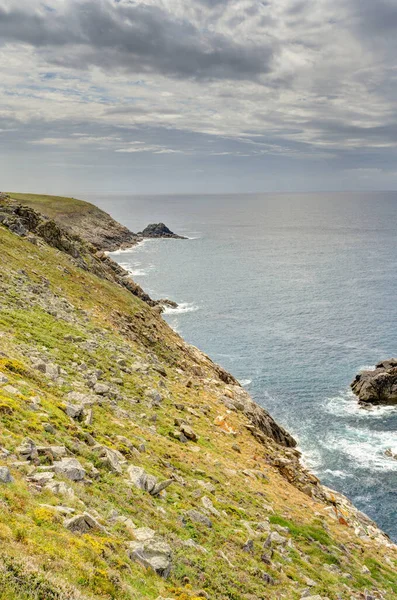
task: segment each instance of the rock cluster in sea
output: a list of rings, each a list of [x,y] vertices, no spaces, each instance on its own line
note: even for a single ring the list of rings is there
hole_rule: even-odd
[[[384,404],[397,404],[397,359],[391,358],[377,364],[375,370],[367,370],[359,373],[351,384],[352,390],[361,403]]]

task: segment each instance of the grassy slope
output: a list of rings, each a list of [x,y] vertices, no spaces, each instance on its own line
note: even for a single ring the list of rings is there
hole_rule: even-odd
[[[0,446],[12,452],[27,435],[39,445],[65,445],[90,472],[92,464],[100,470],[100,477],[89,485],[67,482],[75,491],[74,499],[61,498],[26,482],[30,466],[14,464],[16,459],[0,459],[0,465],[9,465],[16,482],[0,486],[0,600],[57,598],[65,588],[64,598],[126,599],[196,598],[203,589],[212,600],[299,599],[309,577],[315,584],[310,591],[331,599],[350,598],[353,591],[380,588],[389,600],[397,595],[397,553],[360,540],[351,529],[330,519],[324,506],[291,486],[269,462],[269,457],[283,451],[272,443],[263,447],[245,428],[243,415],[231,412],[226,417],[238,436],[230,437],[213,424],[217,416],[226,414],[220,399],[228,387],[215,378],[207,361],[202,363],[205,379],[192,376],[192,360],[180,338],[149,307],[123,289],[74,267],[67,256],[47,246],[36,247],[0,227],[0,253],[3,264],[0,277],[0,369],[19,392],[13,395],[0,386]],[[138,527],[151,527],[167,538],[174,551],[174,568],[167,582],[127,558],[125,544],[134,537],[122,524],[107,520],[113,509],[132,519]],[[72,389],[85,389],[84,364],[103,370],[103,382],[122,377],[123,385],[115,384],[121,397],[117,404],[110,402],[94,406],[94,423],[87,427],[68,418],[63,409],[66,394]],[[99,443],[121,450],[129,464],[140,465],[163,480],[176,474],[177,480],[162,498],[155,498],[130,486],[125,475],[112,474],[103,467],[86,441],[86,433],[91,433]],[[40,505],[56,505],[60,502],[79,511],[96,512],[108,532],[78,536],[66,530],[58,513]],[[270,567],[261,560],[266,533],[256,533],[252,553],[242,549],[250,535],[248,526],[269,519],[272,526],[287,527],[288,547],[276,549]],[[203,510],[201,496],[209,496],[221,515],[213,518],[213,529],[182,520],[185,511],[192,508]],[[63,382],[53,383],[32,368],[28,354],[36,351],[64,368]],[[171,438],[175,417],[188,418],[201,439],[185,444]],[[147,372],[120,373],[115,358],[125,356],[129,365],[148,363]],[[164,396],[160,408],[152,408],[147,393],[155,388]],[[128,448],[116,435],[126,436],[136,448],[144,441],[146,451],[139,453]],[[177,411],[176,402],[194,408],[194,415]],[[182,545],[192,537],[205,551]],[[41,398],[40,410],[31,410],[32,396]],[[264,571],[276,580],[275,586],[264,584]],[[214,492],[204,491],[198,480],[214,485]],[[158,360],[167,371],[165,378],[155,368]],[[56,433],[48,433],[43,426],[50,421]],[[254,475],[250,470],[261,471],[267,478]],[[237,453],[232,447],[237,441],[242,453]],[[96,342],[91,349],[85,343],[88,339]],[[339,570],[328,570],[334,564]]]

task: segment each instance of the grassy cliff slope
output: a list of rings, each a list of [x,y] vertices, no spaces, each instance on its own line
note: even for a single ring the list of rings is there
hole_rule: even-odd
[[[18,235],[9,230],[6,219],[0,227],[0,541],[0,600],[198,599],[235,600],[322,598],[343,599],[397,598],[397,549],[383,533],[343,497],[325,488],[300,465],[293,439],[254,403],[234,379],[170,329],[156,309],[116,281],[101,276],[87,259],[81,267],[68,252],[51,245],[53,239]],[[65,217],[58,215],[53,203],[51,216],[61,222]]]
[[[94,205],[90,203],[73,198],[69,198],[45,195],[10,193],[10,197],[16,201],[35,210],[49,218],[56,221],[74,235],[82,236],[95,246],[104,250],[113,250],[123,245],[133,245],[136,241],[137,236],[114,220],[111,216]]]

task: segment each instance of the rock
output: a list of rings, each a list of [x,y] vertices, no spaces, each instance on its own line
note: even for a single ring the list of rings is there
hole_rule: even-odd
[[[183,239],[187,239],[174,233],[163,223],[158,223],[156,224],[150,224],[141,232],[137,234],[140,236],[146,238],[166,238]]]
[[[75,533],[79,533],[83,534],[95,529],[104,532],[105,528],[99,524],[97,520],[93,516],[88,513],[83,513],[83,514],[75,516],[71,518],[64,521],[64,527],[69,530]]]
[[[93,388],[95,393],[101,395],[105,395],[109,393],[110,389],[110,387],[106,384],[100,383],[96,383]]]
[[[49,433],[51,434],[55,434],[56,432],[54,426],[49,423],[44,423],[43,426],[44,430]]]
[[[9,470],[7,467],[0,467],[0,483],[7,484],[12,483],[13,481],[13,479]]]
[[[37,449],[38,455],[44,455],[48,457],[53,460],[58,460],[62,458],[67,455],[67,452],[66,447],[62,446],[38,446]]]
[[[277,531],[273,531],[269,536],[271,544],[280,545],[282,546],[287,544],[288,540],[286,537],[280,535]]]
[[[54,473],[50,472],[38,472],[33,474],[28,478],[30,482],[36,483],[41,486],[46,485],[54,478]]]
[[[129,542],[129,555],[131,559],[141,563],[144,567],[149,567],[154,570],[157,574],[164,578],[168,577],[170,573],[172,564],[172,551],[170,545],[152,530],[148,528],[142,528],[134,530],[135,541]]]
[[[192,522],[200,524],[210,528],[213,526],[211,520],[205,515],[199,511],[195,510],[196,509],[191,509],[185,513],[185,517],[183,518],[184,522],[186,517],[192,521]]]
[[[7,384],[9,380],[7,376],[0,372],[0,384]]]
[[[13,386],[9,384],[4,386],[3,390],[8,393],[8,394],[15,395],[19,394],[19,390]]]
[[[385,404],[393,404],[397,403],[397,359],[392,358],[377,364],[375,370],[369,371],[369,370],[360,372],[351,384],[352,390],[357,397],[360,403]]]
[[[243,546],[243,548],[242,548],[244,552],[251,553],[251,555],[254,551],[254,544],[253,540],[249,539]]]
[[[183,422],[180,426],[180,430],[185,437],[189,440],[196,442],[197,442],[199,438],[197,435],[190,426],[184,423]]]
[[[22,460],[30,461],[38,458],[38,454],[36,445],[33,440],[29,438],[25,438],[18,448],[17,446],[16,451]]]
[[[165,489],[174,482],[170,479],[159,483],[156,477],[152,475],[147,474],[145,470],[141,467],[133,466],[128,467],[128,473],[132,483],[138,488],[145,491],[149,493],[153,496],[159,495],[161,491]]]
[[[70,417],[77,420],[80,420],[82,416],[84,408],[82,405],[76,405],[69,403],[68,403],[66,407],[66,414]]]
[[[63,481],[55,481],[51,480],[46,483],[44,487],[49,490],[56,495],[62,495],[70,498],[74,498],[75,494],[74,495],[74,490],[70,487]]]
[[[115,473],[122,474],[122,468],[121,463],[125,462],[123,455],[117,451],[104,446],[98,446],[93,448],[99,455],[102,460],[102,463],[111,471]]]
[[[203,496],[205,497],[202,497],[201,501],[205,509],[206,509],[212,514],[217,517],[221,516],[220,512],[214,507],[212,502],[207,496]]]
[[[73,458],[68,458],[54,463],[54,469],[56,473],[65,477],[73,481],[80,481],[84,479],[86,473],[85,470],[77,459]]]

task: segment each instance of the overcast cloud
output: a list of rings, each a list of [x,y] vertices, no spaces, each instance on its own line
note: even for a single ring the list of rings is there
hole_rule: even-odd
[[[140,192],[186,192],[339,189],[397,189],[397,64],[397,5],[395,0],[49,0],[0,0],[0,188],[67,193],[91,191]]]

